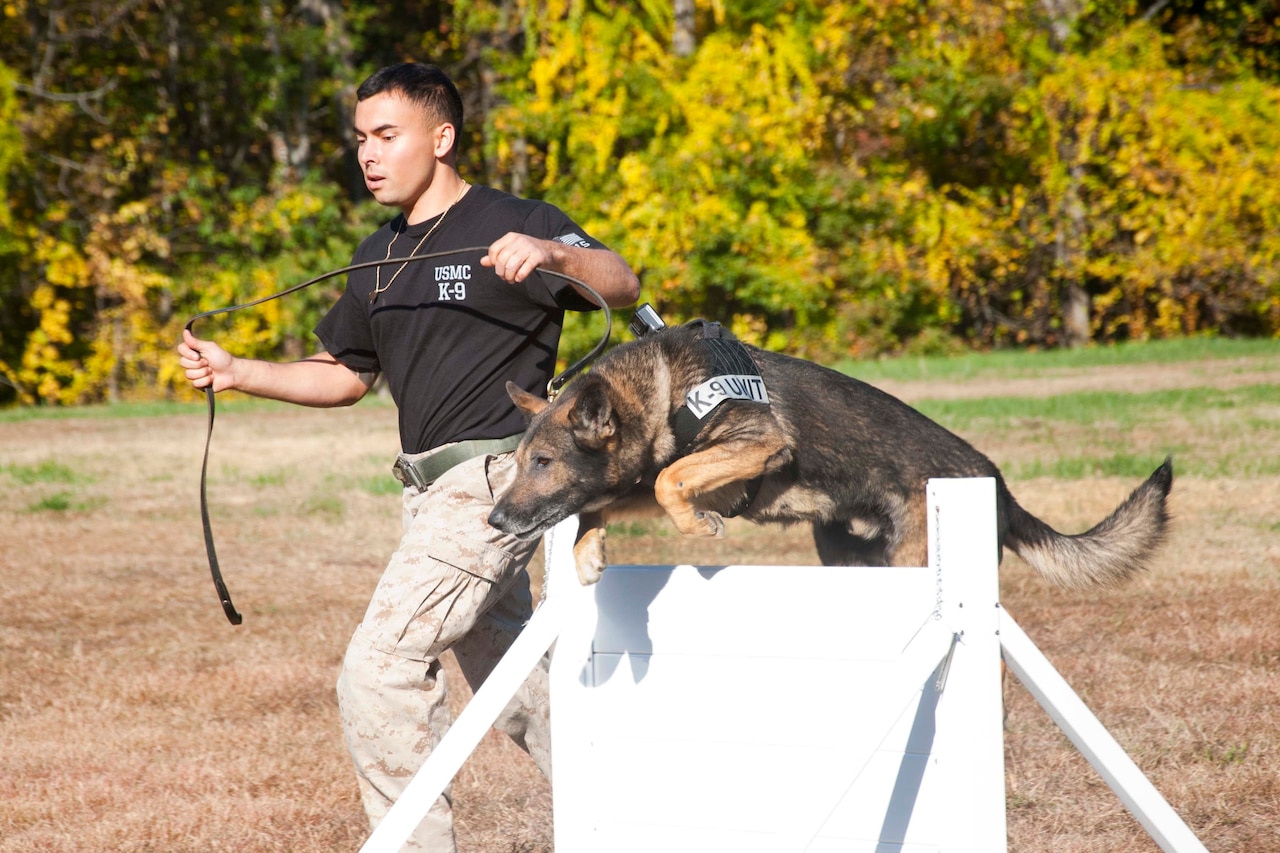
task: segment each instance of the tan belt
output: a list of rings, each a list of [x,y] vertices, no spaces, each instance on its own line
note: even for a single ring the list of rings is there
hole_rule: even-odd
[[[446,446],[435,452],[425,454],[399,455],[393,467],[393,473],[404,485],[416,487],[420,491],[424,491],[438,478],[457,465],[481,455],[494,455],[514,450],[522,437],[522,433],[500,439],[467,440]]]

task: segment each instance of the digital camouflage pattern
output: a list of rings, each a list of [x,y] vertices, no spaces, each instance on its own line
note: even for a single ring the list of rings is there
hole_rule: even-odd
[[[372,828],[380,821],[450,726],[445,673],[438,658],[451,648],[470,686],[478,688],[516,638],[533,609],[527,565],[538,544],[496,531],[486,523],[495,499],[507,486],[516,471],[511,453],[474,458],[453,468],[422,492],[410,487],[404,491],[405,532],[374,593],[364,619],[354,633],[343,662],[337,688],[344,735],[356,767],[363,803]],[[542,771],[550,777],[550,749],[546,655],[494,725],[528,751]],[[447,788],[404,849],[448,853],[455,850],[450,799]]]

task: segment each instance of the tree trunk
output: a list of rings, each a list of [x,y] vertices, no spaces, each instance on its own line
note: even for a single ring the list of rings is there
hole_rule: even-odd
[[[1063,326],[1065,343],[1073,349],[1087,345],[1091,339],[1091,300],[1085,289],[1075,282],[1067,283],[1063,299]]]
[[[692,55],[696,49],[695,18],[695,0],[673,0],[674,22],[672,41],[672,50],[675,56],[682,58],[686,58]]]
[[[1078,147],[1074,131],[1068,134],[1069,140],[1060,144],[1059,156],[1070,163],[1068,184],[1058,217],[1057,250],[1057,266],[1062,276],[1061,321],[1065,344],[1073,348],[1086,345],[1091,339],[1091,300],[1082,282],[1082,272],[1086,258],[1085,239],[1087,228],[1085,207],[1081,195],[1083,168],[1074,161],[1077,155]]]
[[[1086,345],[1091,339],[1091,301],[1082,279],[1087,228],[1085,204],[1082,197],[1083,169],[1078,161],[1079,143],[1070,108],[1062,113],[1062,133],[1057,153],[1060,162],[1068,167],[1068,182],[1056,216],[1058,220],[1055,257],[1061,291],[1061,325],[1064,343],[1072,348]],[[1064,49],[1083,7],[1079,0],[1041,0],[1047,16],[1052,46],[1060,53]]]

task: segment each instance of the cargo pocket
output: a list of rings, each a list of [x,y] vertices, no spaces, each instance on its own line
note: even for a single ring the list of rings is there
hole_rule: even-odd
[[[505,542],[502,534],[486,525],[492,502],[484,470],[485,458],[477,457],[451,469],[424,492],[409,499],[414,519],[388,571],[380,587],[370,614],[385,615],[390,630],[382,633],[383,641],[391,640],[396,654],[417,659],[431,659],[442,653],[473,627],[483,614],[506,594],[525,566],[529,553],[521,542]],[[389,623],[393,613],[398,614],[398,625]]]
[[[501,550],[474,539],[439,532],[417,565],[413,590],[407,590],[399,622],[386,624],[389,631],[382,631],[383,650],[411,659],[428,660],[436,658],[473,629],[480,618],[502,598],[510,584],[512,557]]]
[[[504,549],[478,539],[438,531],[426,553],[430,558],[451,566],[468,574],[500,586],[504,585],[517,561],[516,556]]]

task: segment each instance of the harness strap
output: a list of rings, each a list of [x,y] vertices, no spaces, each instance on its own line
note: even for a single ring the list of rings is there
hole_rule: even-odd
[[[717,379],[740,382],[743,377],[761,377],[759,369],[744,345],[718,322],[695,320],[688,325],[700,324],[700,341],[710,352],[712,360],[711,381]],[[687,402],[674,412],[670,420],[679,450],[677,456],[683,456],[702,430],[705,418],[729,399],[742,399],[742,397],[722,396],[708,407],[699,406],[697,411]],[[746,492],[742,504],[730,512],[722,513],[726,517],[735,517],[747,509],[757,497],[764,478],[762,474],[745,483]],[[768,404],[767,394],[764,390],[763,381],[759,380],[758,389],[762,399],[750,398]]]
[[[711,377],[740,376],[760,377],[760,371],[746,348],[726,329],[718,322],[695,320],[688,325],[700,325],[700,341],[709,350],[712,360]],[[708,409],[696,413],[687,402],[675,411],[671,417],[671,424],[681,456],[701,432],[706,417],[728,398],[721,398]]]

